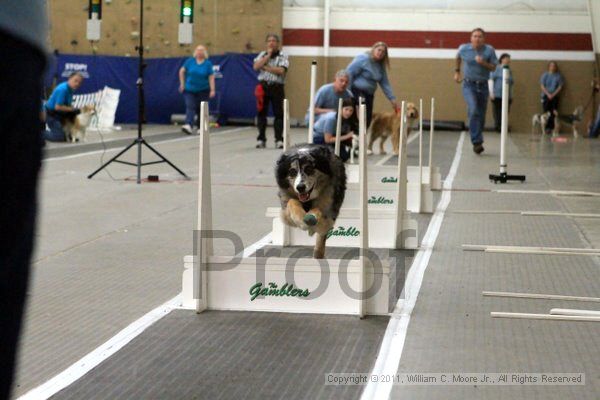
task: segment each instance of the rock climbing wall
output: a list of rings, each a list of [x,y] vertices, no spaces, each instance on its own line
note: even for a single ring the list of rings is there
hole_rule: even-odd
[[[260,51],[264,46],[265,34],[269,32],[282,33],[282,0],[194,0],[194,45],[178,45],[179,0],[144,0],[144,45],[146,57],[159,57],[182,56],[191,53],[195,44],[206,44],[210,53],[219,54],[226,52],[251,53]],[[139,18],[140,0],[103,0],[102,32],[101,41],[90,43],[86,38],[86,23],[88,16],[87,1],[62,0],[49,2],[50,32],[50,41],[51,49],[57,49],[60,53],[135,56],[140,32],[140,22]]]

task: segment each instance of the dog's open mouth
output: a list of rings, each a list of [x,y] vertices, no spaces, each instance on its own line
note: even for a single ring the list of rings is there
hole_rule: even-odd
[[[312,192],[312,189],[307,192],[303,193],[298,193],[298,199],[302,202],[306,202],[310,200],[310,196]]]

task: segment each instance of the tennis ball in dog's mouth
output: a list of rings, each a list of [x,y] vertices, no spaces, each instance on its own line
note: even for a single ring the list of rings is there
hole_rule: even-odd
[[[303,218],[304,223],[310,226],[313,226],[317,224],[317,217],[313,214],[311,214],[307,213]]]

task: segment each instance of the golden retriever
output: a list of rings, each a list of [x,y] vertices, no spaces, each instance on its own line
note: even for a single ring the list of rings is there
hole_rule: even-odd
[[[398,154],[399,150],[399,135],[401,115],[399,113],[391,112],[383,112],[374,115],[373,119],[370,126],[369,139],[367,154],[373,154],[372,148],[375,140],[380,139],[380,154],[386,154],[384,148],[384,144],[388,137],[392,136],[392,145],[394,154]],[[411,127],[416,119],[419,118],[419,111],[413,102],[406,103],[406,110],[407,136],[410,135]]]

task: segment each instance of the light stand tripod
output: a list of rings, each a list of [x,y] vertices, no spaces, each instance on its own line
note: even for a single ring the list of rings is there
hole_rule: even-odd
[[[138,119],[137,123],[138,133],[137,137],[134,141],[88,176],[89,180],[108,165],[113,162],[129,165],[137,167],[137,183],[141,184],[141,167],[148,165],[162,163],[166,163],[187,179],[191,179],[187,175],[150,145],[148,144],[142,136],[142,126],[144,121],[145,109],[145,105],[143,83],[143,77],[145,65],[144,60],[143,31],[143,7],[144,1],[140,0],[140,27],[139,42],[137,48],[139,61],[138,78],[136,82],[138,92]],[[137,163],[119,160],[120,156],[137,144]],[[160,158],[160,160],[142,163],[142,145],[145,146]]]

